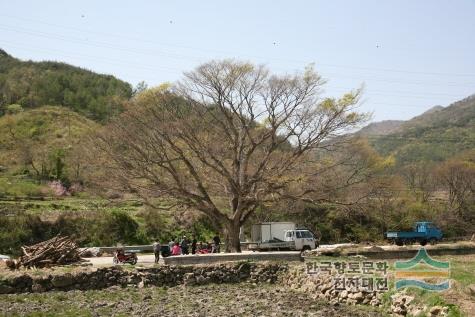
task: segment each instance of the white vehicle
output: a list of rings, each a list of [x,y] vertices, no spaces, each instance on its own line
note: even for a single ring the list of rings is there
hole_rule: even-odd
[[[249,249],[255,251],[287,250],[297,250],[302,251],[314,249],[316,248],[318,244],[313,234],[309,230],[303,229],[296,229],[295,223],[287,222],[267,222],[253,225],[252,232],[252,243],[249,244]]]

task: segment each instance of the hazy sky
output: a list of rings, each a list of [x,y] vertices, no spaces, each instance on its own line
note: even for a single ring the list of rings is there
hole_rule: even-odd
[[[325,95],[336,96],[365,84],[365,91],[361,110],[374,112],[373,120],[396,119],[409,119],[435,105],[446,105],[475,93],[475,0],[440,1],[436,0],[418,1],[414,0],[400,1],[329,1],[242,1],[140,1],[96,0],[66,1],[52,0],[44,1],[0,0],[0,48],[21,59],[62,61],[103,73],[112,74],[135,85],[143,79],[150,86],[179,79],[182,73],[209,59],[233,57],[266,64],[275,72],[292,72],[303,69],[308,63],[314,62],[317,70],[327,81]]]

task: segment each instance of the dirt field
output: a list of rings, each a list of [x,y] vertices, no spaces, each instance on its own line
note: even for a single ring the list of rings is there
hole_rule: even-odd
[[[5,316],[204,316],[326,316],[385,316],[379,312],[365,307],[330,306],[326,303],[313,301],[307,294],[294,293],[287,289],[278,286],[266,285],[255,287],[247,282],[242,284],[210,285],[197,287],[149,288],[140,289],[134,288],[112,288],[100,291],[90,291],[52,292],[44,294],[0,295],[0,315]]]

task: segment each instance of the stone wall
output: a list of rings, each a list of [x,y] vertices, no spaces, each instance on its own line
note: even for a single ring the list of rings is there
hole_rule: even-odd
[[[382,303],[383,292],[371,291],[362,291],[356,288],[349,288],[342,290],[337,290],[333,281],[334,276],[329,274],[307,274],[305,266],[297,266],[299,267],[294,267],[285,274],[282,279],[282,283],[297,291],[306,292],[310,294],[316,299],[325,300],[334,305],[341,303],[352,305],[361,304],[365,305],[380,306]]]
[[[282,272],[287,271],[287,264],[242,262],[240,263],[199,266],[163,266],[151,268],[137,268],[129,270],[119,266],[103,268],[93,268],[85,271],[38,276],[27,273],[0,279],[0,294],[35,292],[44,292],[52,290],[80,290],[101,289],[116,286],[124,287],[131,286],[135,287],[156,286],[174,286],[182,284],[189,285],[200,285],[210,283],[235,283],[247,281],[254,283],[266,282],[275,284]]]
[[[356,289],[337,290],[332,280],[334,276],[327,274],[307,274],[305,265],[290,265],[286,263],[270,262],[266,263],[240,262],[212,265],[190,266],[170,266],[166,265],[157,267],[127,269],[121,266],[101,268],[91,268],[73,273],[56,273],[42,276],[26,272],[5,278],[0,277],[0,294],[7,294],[36,292],[101,289],[111,287],[131,287],[164,286],[172,287],[179,285],[191,286],[212,283],[237,283],[242,282],[257,283],[277,283],[299,292],[305,292],[315,299],[326,301],[333,305],[345,304],[350,305],[363,305],[382,306],[383,293],[374,291],[363,291]],[[403,293],[391,295],[390,302],[391,306],[388,313],[395,316],[417,315],[427,311],[428,316],[447,316],[449,308],[437,306],[430,308],[426,306],[422,307],[412,303],[414,298]]]
[[[387,310],[388,315],[401,317],[406,315],[417,316],[443,317],[448,315],[449,307],[438,306],[430,307],[414,303],[414,297],[406,294],[406,290],[403,290],[390,296],[389,301],[390,307],[384,307],[383,299],[384,291],[365,291],[355,288],[347,288],[343,290],[336,289],[333,279],[339,276],[321,273],[315,274],[307,274],[305,266],[295,266],[290,268],[280,278],[281,283],[299,292],[305,292],[311,295],[314,299],[326,301],[333,305],[345,304],[348,305],[369,305],[383,308]]]

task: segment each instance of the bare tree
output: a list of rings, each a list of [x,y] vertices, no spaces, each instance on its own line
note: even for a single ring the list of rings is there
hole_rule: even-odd
[[[137,96],[129,109],[107,127],[98,138],[98,147],[106,154],[109,170],[107,177],[149,199],[153,197],[170,197],[209,216],[226,233],[231,251],[240,251],[239,228],[253,213],[260,204],[282,198],[300,199],[314,195],[316,190],[309,181],[313,176],[318,165],[317,150],[334,148],[331,143],[332,139],[363,122],[367,117],[354,111],[361,91],[350,92],[339,99],[319,97],[324,80],[310,67],[296,75],[273,75],[264,67],[231,60],[207,62],[185,75],[183,80],[171,87],[148,90]]]
[[[475,164],[467,160],[466,161],[459,159],[453,159],[442,163],[438,170],[439,179],[441,184],[445,187],[449,194],[449,201],[448,201],[450,209],[456,213],[462,220],[469,220],[473,219],[473,205],[475,201]]]
[[[435,190],[434,169],[434,164],[424,162],[422,163],[413,163],[406,166],[402,168],[401,173],[405,180],[408,186],[415,196],[420,198],[422,202],[428,202],[432,195]]]

